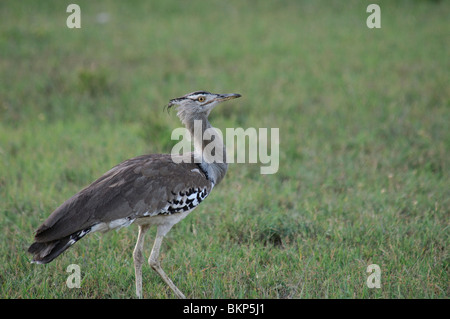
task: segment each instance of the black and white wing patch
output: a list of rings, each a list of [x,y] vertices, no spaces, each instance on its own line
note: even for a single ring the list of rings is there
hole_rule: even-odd
[[[173,192],[174,198],[168,201],[166,205],[159,211],[151,213],[150,212],[144,213],[144,216],[169,215],[189,211],[193,209],[199,205],[208,195],[208,190],[205,186],[205,188],[190,188],[184,191],[180,191],[178,194]]]

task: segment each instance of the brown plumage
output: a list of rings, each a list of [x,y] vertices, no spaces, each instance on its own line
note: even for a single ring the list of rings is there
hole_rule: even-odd
[[[175,164],[169,154],[151,154],[129,159],[114,167],[93,183],[69,199],[56,209],[36,231],[35,242],[30,248],[28,252],[35,254],[34,262],[41,263],[48,263],[73,244],[91,231],[93,227],[98,227],[101,232],[121,227],[120,223],[114,225],[114,221],[126,219],[131,222],[138,218],[144,218],[151,215],[168,214],[163,209],[170,203],[191,190],[199,188],[206,190],[206,196],[210,192],[212,184],[201,170],[198,164],[192,163]],[[188,205],[182,208],[189,208]]]
[[[93,183],[70,198],[55,210],[36,231],[34,242],[27,251],[33,255],[33,262],[43,264],[50,262],[75,243],[88,234],[97,231],[103,232],[128,226],[133,223],[139,224],[139,235],[134,254],[136,277],[136,294],[142,297],[142,267],[143,259],[142,252],[144,235],[150,225],[157,225],[157,236],[148,262],[181,299],[185,297],[167,276],[159,265],[158,256],[162,239],[172,226],[184,218],[208,196],[214,186],[222,180],[227,170],[227,163],[212,163],[204,160],[203,148],[209,143],[195,140],[199,138],[194,135],[194,120],[202,121],[202,131],[211,127],[207,119],[212,108],[220,102],[241,96],[237,94],[215,94],[198,91],[170,101],[169,107],[176,105],[178,109],[178,116],[190,131],[196,145],[201,145],[200,149],[196,148],[194,153],[180,155],[160,154],[144,155],[124,161],[107,172]],[[221,146],[225,153],[225,147],[222,142]]]

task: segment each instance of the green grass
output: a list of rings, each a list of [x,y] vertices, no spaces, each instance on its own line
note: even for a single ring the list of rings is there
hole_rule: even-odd
[[[134,298],[134,274],[132,253],[137,235],[136,225],[113,233],[89,235],[53,262],[44,266],[30,264],[26,251],[36,229],[58,205],[122,160],[146,153],[169,152],[176,142],[169,139],[172,129],[182,126],[173,111],[169,115],[162,109],[169,99],[196,90],[241,93],[244,98],[218,106],[209,117],[215,127],[280,127],[280,169],[275,175],[261,175],[257,164],[231,164],[225,179],[202,205],[169,233],[161,251],[162,266],[180,289],[190,298],[449,298],[449,149],[450,145],[449,26],[450,5],[444,1],[380,1],[383,28],[376,30],[366,28],[366,6],[373,1],[257,1],[157,1],[80,1],[83,28],[74,31],[65,27],[67,1],[2,1],[0,5],[0,298]],[[148,266],[144,268],[144,298],[175,298],[172,292]],[[79,264],[82,272],[81,289],[66,288],[68,264]],[[377,263],[381,269],[381,289],[368,289],[366,267]],[[107,12],[110,20],[103,25],[96,21],[98,13]],[[146,255],[150,254],[152,231],[146,243]]]

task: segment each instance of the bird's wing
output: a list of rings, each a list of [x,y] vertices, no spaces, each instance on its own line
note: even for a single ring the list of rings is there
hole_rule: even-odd
[[[35,238],[36,242],[45,242],[55,240],[69,235],[100,223],[107,223],[128,218],[131,222],[136,218],[161,214],[171,214],[194,208],[209,194],[212,184],[207,178],[198,165],[194,163],[174,163],[170,155],[153,154],[138,157],[124,161],[110,170],[90,185],[73,196],[56,209],[38,229]]]

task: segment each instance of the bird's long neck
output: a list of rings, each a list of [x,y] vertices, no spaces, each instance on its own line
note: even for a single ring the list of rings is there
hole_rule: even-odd
[[[195,156],[201,160],[200,166],[205,172],[210,180],[216,185],[222,180],[226,173],[228,166],[226,162],[226,148],[221,137],[215,129],[211,125],[209,122],[206,114],[198,114],[185,122],[185,124],[191,135],[194,142]]]

